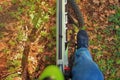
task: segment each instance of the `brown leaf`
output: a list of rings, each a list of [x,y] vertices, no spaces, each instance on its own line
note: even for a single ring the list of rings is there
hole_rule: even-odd
[[[22,80],[22,78],[18,77],[16,77],[12,80]]]
[[[118,70],[116,74],[117,77],[120,77],[120,70]]]
[[[93,49],[98,49],[98,46],[90,45],[89,47]]]
[[[114,3],[114,0],[109,0],[109,3],[112,3],[110,4]]]
[[[93,3],[98,4],[101,2],[98,0],[93,0]]]
[[[6,47],[6,44],[1,42],[0,45],[0,51]]]
[[[88,31],[93,31],[95,29],[92,27],[87,28]]]

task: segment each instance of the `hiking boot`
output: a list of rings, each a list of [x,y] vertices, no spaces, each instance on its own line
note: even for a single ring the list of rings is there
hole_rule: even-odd
[[[87,32],[84,30],[80,30],[77,34],[77,49],[82,48],[88,48],[88,41],[89,41]]]

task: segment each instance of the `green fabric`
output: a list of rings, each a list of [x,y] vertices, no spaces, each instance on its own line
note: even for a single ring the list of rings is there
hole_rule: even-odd
[[[54,65],[50,65],[52,66],[48,66],[43,72],[39,78],[39,80],[42,80],[47,77],[51,77],[55,79],[56,80],[64,80],[63,74],[62,73],[58,67]]]

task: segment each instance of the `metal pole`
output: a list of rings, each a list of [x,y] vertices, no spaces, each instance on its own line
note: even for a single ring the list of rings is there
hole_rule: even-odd
[[[67,39],[66,35],[67,37],[66,31],[67,33],[67,26],[66,28],[67,20],[67,15],[66,8],[67,0],[57,0],[57,62],[56,60],[58,67],[62,70],[60,71],[64,72],[64,67],[67,67],[68,65],[68,57],[67,48],[68,50],[67,45]]]

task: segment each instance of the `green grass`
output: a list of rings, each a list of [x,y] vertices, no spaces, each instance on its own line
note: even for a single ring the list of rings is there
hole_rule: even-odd
[[[0,34],[0,39],[4,38],[4,35],[1,31]]]
[[[6,25],[4,23],[0,23],[0,28],[2,28]]]
[[[119,49],[115,51],[117,52],[114,52],[118,55],[120,55],[120,49],[119,51],[120,47],[120,41],[119,43],[120,39],[120,7],[114,6],[113,5],[113,9],[117,10],[116,11],[116,13],[110,16],[109,19],[108,19],[111,24],[109,28],[113,31],[114,31],[114,35],[113,33],[114,37],[115,40],[113,41],[115,42],[115,46],[113,46],[117,48],[115,49]]]
[[[4,9],[2,8],[4,7],[0,6],[0,12]]]
[[[114,6],[110,6],[111,11],[112,10],[115,10],[115,14],[110,15],[108,18],[109,25],[103,30],[98,32],[101,34],[97,34],[96,38],[94,40],[90,40],[90,45],[95,46],[99,47],[97,48],[99,49],[91,49],[91,53],[93,54],[96,53],[94,57],[94,59],[97,63],[104,74],[106,78],[106,80],[120,80],[120,79],[117,75],[117,71],[120,69],[116,66],[120,65],[120,59],[119,61],[120,53],[120,7],[119,7],[115,5]],[[106,39],[110,39],[108,38],[113,38],[113,39],[109,41],[109,40]],[[104,55],[104,50],[107,53],[105,54]],[[97,26],[95,29],[97,30]]]

